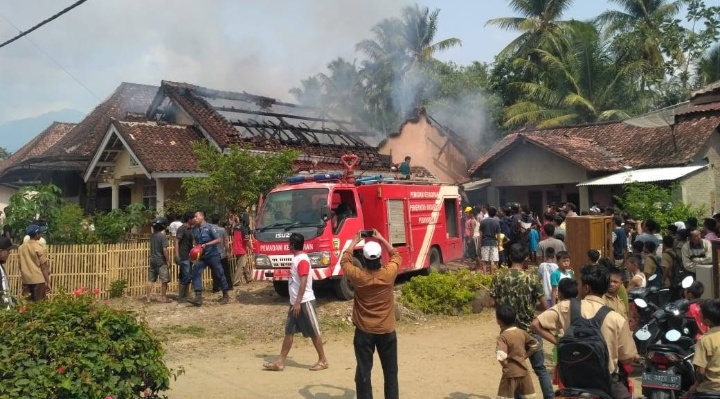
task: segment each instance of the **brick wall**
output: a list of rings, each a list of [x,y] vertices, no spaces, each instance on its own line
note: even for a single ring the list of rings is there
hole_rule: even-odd
[[[709,164],[708,168],[690,175],[680,181],[683,202],[697,206],[705,206],[705,211],[709,215],[720,211],[720,203],[718,200],[718,191],[720,188],[720,133],[715,132],[704,147],[699,152],[695,159],[698,163],[706,159]]]

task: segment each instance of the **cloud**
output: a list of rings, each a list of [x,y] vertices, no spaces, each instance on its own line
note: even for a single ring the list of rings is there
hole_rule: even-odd
[[[323,70],[326,64],[340,54],[351,59],[359,56],[354,50],[355,43],[370,36],[371,27],[384,18],[398,15],[406,0],[310,0],[293,2],[282,0],[253,1],[247,0],[132,0],[91,0],[31,34],[29,38],[88,87],[102,100],[123,81],[158,85],[162,79],[188,82],[219,89],[243,91],[289,99],[288,91],[302,79]],[[27,40],[22,39],[0,50],[0,98],[4,106],[0,108],[0,121],[22,118],[46,112],[61,104],[87,111],[99,102]],[[21,29],[26,29],[70,4],[73,0],[4,0],[1,14]],[[0,20],[0,39],[10,38],[18,32]]]

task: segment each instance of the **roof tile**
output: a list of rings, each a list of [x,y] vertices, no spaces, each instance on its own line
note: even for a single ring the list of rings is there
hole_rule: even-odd
[[[36,158],[40,158],[52,147],[70,132],[77,124],[71,123],[54,122],[47,128],[25,145],[6,159],[0,162],[0,175],[7,171],[10,167],[23,165],[27,161]]]
[[[174,125],[165,125],[154,122],[130,122],[114,121],[113,123],[119,133],[143,166],[150,173],[172,173],[193,172],[197,171],[197,160],[191,144],[203,139],[202,135],[192,126]]]
[[[121,120],[129,113],[145,112],[150,105],[159,87],[129,83],[122,83],[106,100],[101,103],[90,113],[67,135],[45,154],[45,157],[50,157],[64,159],[77,159],[82,161],[83,165],[82,171],[87,167],[104,137],[112,118]]]
[[[720,116],[703,116],[681,121],[674,126],[674,135],[671,127],[655,128],[641,128],[621,122],[602,123],[598,124],[573,126],[533,131],[520,131],[507,135],[493,146],[487,153],[471,166],[469,171],[472,176],[499,156],[525,140],[582,166],[590,172],[614,172],[622,170],[625,165],[635,168],[670,166],[677,166],[689,163],[720,125]]]

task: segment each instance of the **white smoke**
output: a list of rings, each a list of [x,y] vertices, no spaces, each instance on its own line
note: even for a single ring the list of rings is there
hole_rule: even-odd
[[[397,14],[407,2],[402,0],[309,0],[292,2],[281,0],[254,1],[246,0],[147,0],[143,1],[106,0],[88,2],[28,36],[101,99],[113,91],[122,81],[158,85],[162,79],[187,82],[218,89],[249,92],[289,100],[288,90],[297,85],[299,81],[324,69],[328,62],[340,55],[352,60],[357,57],[354,46],[359,41],[371,36],[370,30],[378,21]],[[0,121],[35,115],[52,110],[60,103],[88,112],[98,101],[29,42],[22,39],[2,49],[0,68],[0,92],[3,99],[14,99],[0,110]],[[5,0],[2,14],[20,29],[26,29],[72,3],[53,0]],[[8,25],[0,22],[0,38],[11,38],[18,32]]]

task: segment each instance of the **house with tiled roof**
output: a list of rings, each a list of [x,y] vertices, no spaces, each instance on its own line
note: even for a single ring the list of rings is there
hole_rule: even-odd
[[[470,167],[469,172],[472,179],[489,179],[490,184],[487,188],[487,202],[493,204],[516,202],[527,204],[535,212],[540,212],[550,203],[573,202],[585,211],[593,203],[612,205],[614,196],[622,193],[624,184],[632,182],[656,182],[663,184],[677,183],[680,189],[676,195],[687,203],[705,207],[707,211],[717,212],[720,207],[718,196],[720,187],[720,85],[717,84],[692,94],[690,102],[661,113],[620,122],[611,122],[536,130],[531,128],[518,131],[504,137]]]
[[[348,152],[359,156],[358,173],[391,174],[391,157],[378,152],[377,148],[366,143],[362,138],[373,136],[370,132],[361,131],[349,121],[327,117],[322,110],[283,102],[267,97],[243,93],[215,90],[185,83],[163,81],[142,115],[134,115],[134,121],[111,120],[107,126],[102,138],[96,142],[94,153],[83,174],[84,183],[97,186],[98,209],[114,209],[128,203],[143,203],[150,208],[161,209],[165,201],[181,194],[181,178],[200,175],[192,149],[192,142],[206,141],[216,148],[219,156],[233,145],[238,145],[258,154],[278,152],[284,149],[294,149],[300,153],[293,166],[295,172],[330,172],[343,170],[340,157]],[[435,178],[424,170],[416,170],[417,174],[429,178]]]
[[[112,118],[123,119],[130,113],[137,112],[144,113],[148,108],[158,89],[157,87],[123,82],[112,94],[97,106],[78,124],[55,123],[48,128],[6,160],[0,163],[0,185],[7,187],[17,187],[26,185],[53,184],[60,187],[66,200],[78,203],[88,212],[93,212],[96,208],[96,191],[94,186],[88,186],[84,183],[83,174],[92,160],[95,150],[105,135]],[[107,193],[108,202],[110,197]]]
[[[420,165],[439,180],[448,183],[464,183],[468,178],[468,168],[479,156],[479,151],[462,136],[451,129],[441,124],[429,115],[423,107],[415,110],[413,115],[401,125],[397,133],[389,134],[378,146],[378,151],[391,157],[394,164],[402,163],[407,155],[411,157],[411,164]]]

